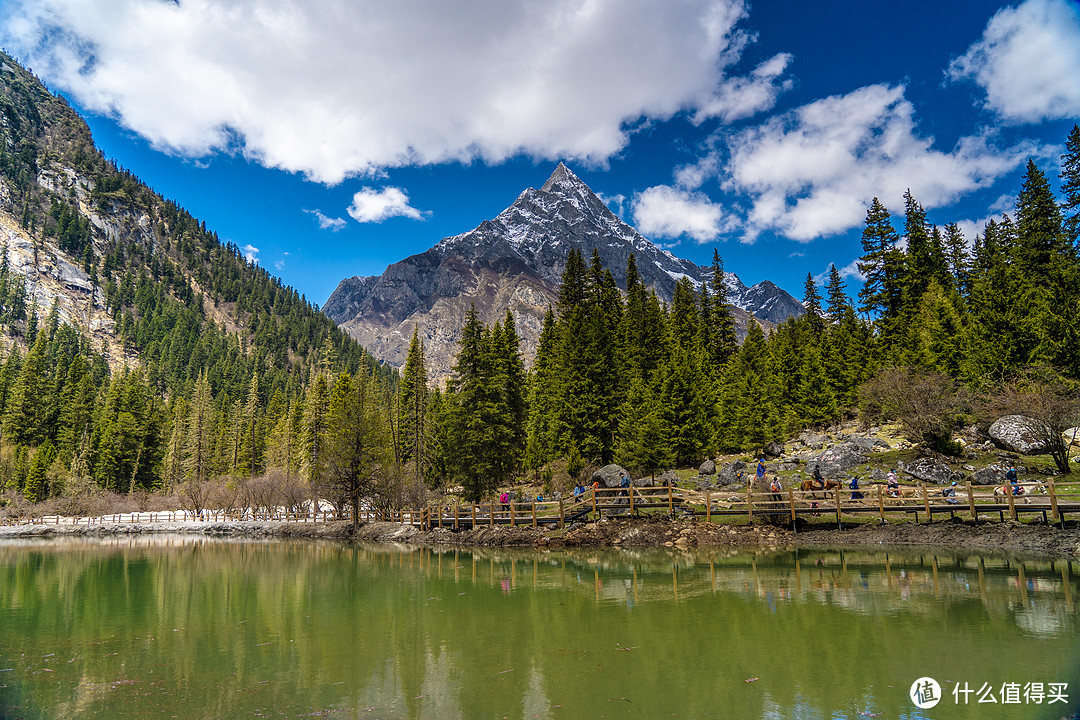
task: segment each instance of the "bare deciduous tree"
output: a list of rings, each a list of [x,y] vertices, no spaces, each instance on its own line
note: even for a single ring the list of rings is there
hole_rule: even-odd
[[[1041,443],[1052,457],[1058,470],[1064,474],[1070,473],[1068,458],[1070,442],[1064,436],[1065,430],[1080,423],[1080,388],[1076,382],[1067,380],[1051,369],[1039,367],[1025,369],[1002,390],[984,398],[982,402],[983,415],[990,421],[1005,414],[1023,416],[1028,435],[1034,440]]]
[[[865,423],[891,420],[900,422],[906,437],[913,442],[922,442],[940,452],[955,454],[958,449],[951,441],[952,431],[958,426],[959,417],[971,406],[968,394],[955,380],[939,372],[909,367],[889,367],[859,388],[860,405]]]

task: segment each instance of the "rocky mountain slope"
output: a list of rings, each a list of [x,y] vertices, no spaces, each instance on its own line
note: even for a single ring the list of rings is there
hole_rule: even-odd
[[[578,248],[587,260],[596,250],[620,287],[624,287],[628,257],[633,254],[644,284],[654,289],[661,301],[670,302],[678,279],[686,276],[696,283],[708,280],[710,270],[665,252],[617,217],[574,173],[561,163],[540,189],[527,188],[506,210],[467,233],[446,238],[429,250],[394,264],[378,277],[354,277],[342,280],[322,310],[376,356],[399,368],[404,362],[413,328],[417,327],[425,341],[430,374],[436,378],[448,375],[465,314],[474,303],[481,320],[489,324],[502,319],[507,309],[513,311],[527,361],[534,355],[546,308],[555,303],[569,249]],[[733,272],[725,275],[740,339],[752,317],[768,327],[804,311],[798,300],[768,281],[747,288]]]
[[[232,346],[265,376],[300,374],[329,336],[345,365],[355,364],[364,352],[294,290],[247,261],[236,246],[221,243],[217,235],[175,203],[160,196],[132,175],[109,162],[95,146],[88,126],[61,96],[55,96],[9,55],[0,54],[0,345],[19,344],[35,312],[42,318],[55,306],[59,320],[79,330],[112,367],[157,364],[165,382],[181,384],[219,360],[206,349],[218,341]],[[220,369],[216,390],[229,384],[232,366]]]

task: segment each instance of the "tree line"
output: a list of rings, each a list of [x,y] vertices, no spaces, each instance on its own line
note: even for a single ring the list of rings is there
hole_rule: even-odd
[[[248,262],[175,204],[133,191],[115,179],[96,199],[122,214],[139,208],[149,219],[153,243],[136,237],[107,239],[104,254],[87,260],[122,341],[141,358],[138,368],[113,370],[83,333],[60,320],[55,306],[42,321],[15,276],[0,263],[0,317],[20,340],[4,355],[0,378],[0,473],[7,489],[33,500],[94,488],[180,492],[198,505],[213,481],[238,483],[271,473],[356,514],[361,503],[389,507],[416,503],[428,490],[460,486],[465,498],[480,499],[525,475],[545,485],[586,465],[616,462],[639,474],[694,464],[719,452],[756,451],[805,427],[831,424],[861,408],[867,417],[898,412],[882,389],[883,377],[931,378],[935,387],[985,389],[1035,377],[1048,378],[1069,398],[1080,375],[1080,261],[1077,244],[1080,209],[1080,130],[1074,127],[1065,146],[1060,205],[1043,171],[1029,161],[1013,213],[994,219],[969,243],[955,223],[938,228],[910,191],[905,195],[903,218],[894,218],[877,198],[868,207],[858,267],[866,280],[854,303],[835,265],[822,292],[812,275],[807,277],[803,313],[767,333],[753,321],[739,345],[719,252],[703,285],[680,279],[669,305],[643,285],[631,255],[622,289],[596,253],[588,260],[574,250],[567,259],[556,306],[548,309],[532,368],[526,371],[512,313],[488,328],[469,312],[450,381],[444,387],[429,387],[420,333],[415,331],[401,374],[378,364],[291,290]],[[77,247],[86,228],[63,197],[49,196],[37,216],[41,232]],[[943,452],[965,409],[950,405],[946,423],[922,436]],[[208,318],[213,306],[228,324]]]

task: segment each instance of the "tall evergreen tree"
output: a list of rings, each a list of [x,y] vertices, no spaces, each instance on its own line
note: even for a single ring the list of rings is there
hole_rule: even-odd
[[[806,316],[812,331],[816,334],[820,334],[824,328],[824,324],[822,306],[822,298],[820,292],[818,291],[816,282],[812,275],[808,273],[804,285],[804,296],[803,305],[806,310]]]
[[[413,475],[418,481],[424,481],[428,427],[427,420],[428,399],[427,378],[424,354],[424,345],[415,326],[398,391],[399,418],[398,423],[401,449],[400,454],[405,465],[410,468]]]
[[[835,264],[830,264],[829,280],[827,285],[828,305],[828,320],[831,325],[836,325],[840,323],[846,311],[850,306],[850,301],[846,293],[846,287]]]
[[[1062,195],[1064,199],[1061,210],[1066,238],[1072,245],[1074,251],[1080,252],[1080,126],[1074,124],[1068,136],[1065,146],[1065,152],[1061,160]]]

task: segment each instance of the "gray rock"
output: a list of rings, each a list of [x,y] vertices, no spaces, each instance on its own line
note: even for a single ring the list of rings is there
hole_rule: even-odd
[[[1066,430],[1063,434],[1067,446],[1080,445],[1080,427],[1074,427]]]
[[[834,446],[818,455],[807,459],[806,468],[808,472],[813,473],[815,468],[819,468],[823,477],[833,479],[840,477],[849,470],[865,462],[866,458],[857,446],[850,442]]]
[[[596,470],[592,475],[590,479],[590,483],[600,482],[603,487],[610,488],[620,487],[619,474],[623,473],[629,476],[629,473],[623,468],[615,464],[610,464]]]
[[[699,474],[704,475],[712,475],[716,473],[716,466],[713,460],[710,459],[701,464],[699,470]]]
[[[989,435],[997,446],[1013,452],[1024,454],[1038,454],[1046,451],[1046,445],[1044,441],[1038,438],[1035,431],[1036,421],[1023,415],[1010,415],[999,418],[990,426]]]
[[[794,462],[782,462],[777,465],[777,470],[780,472],[786,472],[793,471],[798,469],[798,464]]]
[[[887,480],[887,474],[884,470],[875,467],[870,470],[869,476],[871,480],[878,482],[883,482]]]
[[[772,441],[763,448],[765,455],[771,458],[777,458],[783,455],[784,449],[782,444]]]
[[[849,441],[858,447],[862,451],[866,453],[890,449],[891,447],[887,442],[879,438],[861,437],[853,437]]]
[[[978,485],[1002,485],[1007,481],[1006,474],[1009,466],[1004,465],[999,463],[987,466],[983,468],[976,470],[972,473],[972,483]]]
[[[717,486],[710,482],[702,480],[697,483],[695,487],[697,491],[701,492],[715,490]]]
[[[941,461],[928,458],[922,458],[906,465],[901,469],[904,473],[912,476],[921,481],[942,485],[954,481],[959,482],[964,479],[962,474],[953,472],[949,465]]]
[[[720,469],[717,474],[716,483],[722,485],[730,485],[739,482],[745,482],[745,475],[748,471],[747,465],[742,459],[737,459]]]

